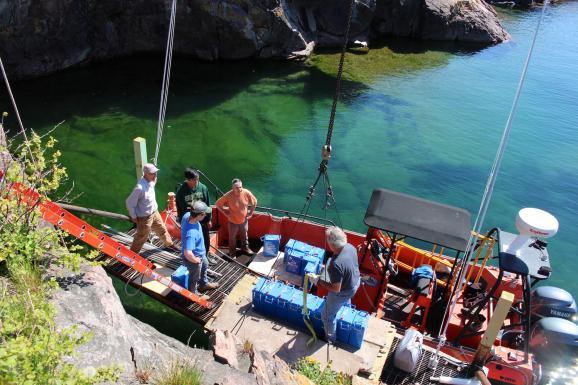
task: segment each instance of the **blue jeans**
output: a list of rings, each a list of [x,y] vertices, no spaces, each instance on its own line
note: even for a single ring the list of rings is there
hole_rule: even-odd
[[[208,275],[207,277],[208,261],[206,255],[201,256],[201,264],[194,264],[184,258],[183,259],[183,264],[187,267],[189,274],[189,285],[188,290],[194,293],[198,293],[197,289],[198,285],[203,286],[208,285]]]
[[[323,306],[320,310],[321,312],[321,316],[325,330],[327,340],[333,344],[336,340],[336,332],[337,322],[336,317],[338,312],[343,305],[351,303],[351,299],[355,294],[359,286],[359,281],[353,289],[337,293],[329,291]]]

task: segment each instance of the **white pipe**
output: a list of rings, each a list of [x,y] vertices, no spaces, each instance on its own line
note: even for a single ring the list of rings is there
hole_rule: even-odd
[[[430,381],[436,381],[442,384],[467,385],[482,385],[480,381],[474,378],[457,378],[445,376],[441,376],[439,377],[432,377],[431,376]]]

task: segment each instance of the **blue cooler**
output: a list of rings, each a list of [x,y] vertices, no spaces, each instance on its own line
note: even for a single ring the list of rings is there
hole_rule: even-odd
[[[268,288],[264,295],[264,304],[262,312],[264,314],[271,317],[275,317],[277,302],[277,300],[280,296],[286,286],[284,283],[277,281],[271,284]]]
[[[303,265],[303,259],[308,253],[311,248],[311,246],[302,242],[291,239],[287,243],[285,249],[284,261],[287,273],[288,272],[299,275],[302,273]]]
[[[354,321],[356,314],[356,310],[348,305],[345,305],[338,311],[336,319],[337,319],[336,336],[337,341],[345,344],[349,344],[350,333],[353,326]]]
[[[275,312],[276,318],[284,320],[287,319],[289,312],[289,305],[291,302],[292,298],[295,294],[296,289],[292,286],[286,285],[284,289],[277,299]]]
[[[311,290],[312,286],[313,286],[311,282],[308,283],[309,288],[305,288],[305,275],[309,273],[316,274],[318,274],[319,270],[319,265],[317,261],[312,261],[314,262],[307,262],[306,265],[303,270],[303,276],[302,285],[304,290],[307,289],[308,291]]]
[[[325,299],[316,296],[310,295],[308,297],[308,301],[309,317],[315,331],[318,337],[324,338],[325,336],[324,328],[321,316],[322,316],[322,311]]]
[[[294,294],[291,301],[288,305],[288,309],[289,311],[286,318],[286,321],[295,327],[304,328],[305,326],[303,319],[302,309],[303,305],[303,293],[300,289],[295,289]]]
[[[308,272],[316,274],[318,274],[321,264],[320,264],[318,259],[314,256],[309,254],[306,254],[302,260],[302,270],[300,273],[301,277],[302,276],[306,273],[305,268],[310,264],[309,271],[306,272]]]
[[[265,304],[264,300],[265,294],[269,287],[273,282],[262,277],[260,277],[252,291],[252,300],[255,310],[259,312],[263,312]]]
[[[364,311],[356,310],[355,318],[354,319],[349,338],[349,344],[357,349],[361,347],[363,340],[367,327],[369,318],[369,314]]]
[[[319,261],[319,265],[321,265],[324,263],[325,251],[324,249],[316,247],[312,247],[310,251],[309,252],[309,256],[314,257]]]
[[[281,236],[274,234],[267,234],[262,237],[263,245],[263,255],[266,257],[275,257],[279,254],[280,242]]]
[[[185,265],[180,265],[171,275],[171,281],[174,282],[182,287],[183,287],[188,290],[189,279],[189,272]]]

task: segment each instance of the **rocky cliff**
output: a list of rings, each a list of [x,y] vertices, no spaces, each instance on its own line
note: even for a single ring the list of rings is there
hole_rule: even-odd
[[[0,0],[0,54],[12,79],[43,75],[92,61],[148,52],[159,54],[164,52],[172,0],[24,0],[20,1]],[[208,60],[252,58],[284,58],[308,55],[314,46],[340,46],[344,35],[349,0],[179,0],[177,10],[174,52]],[[350,41],[377,39],[387,36],[401,36],[423,39],[446,40],[490,44],[500,42],[508,38],[493,9],[482,0],[355,0]]]
[[[140,383],[135,374],[135,367],[145,371],[158,372],[174,363],[185,361],[194,362],[203,374],[203,384],[257,384],[256,375],[240,371],[214,361],[212,351],[191,348],[126,314],[114,289],[111,280],[101,267],[83,266],[80,273],[74,274],[60,270],[54,272],[60,287],[56,292],[52,301],[57,310],[56,323],[58,327],[67,327],[76,324],[79,332],[90,332],[93,336],[91,340],[77,349],[77,355],[68,359],[77,366],[92,375],[98,367],[116,365],[121,368],[119,384],[136,384]]]

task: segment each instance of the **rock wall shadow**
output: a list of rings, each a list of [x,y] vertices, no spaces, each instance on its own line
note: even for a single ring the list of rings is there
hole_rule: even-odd
[[[89,117],[116,111],[142,119],[157,120],[159,108],[163,73],[163,58],[157,55],[139,55],[92,64],[86,67],[75,68],[41,78],[21,81],[12,85],[18,106],[26,127],[42,127],[75,117]],[[269,60],[249,60],[205,62],[181,56],[173,59],[166,116],[174,118],[197,111],[208,110],[228,100],[263,79],[283,79],[288,93],[292,90],[291,84],[305,82],[305,86],[315,92],[305,92],[305,98],[323,98],[332,97],[335,87],[335,78],[319,72],[301,62],[293,62]],[[14,112],[7,95],[4,91],[0,96],[0,105],[3,111]],[[344,81],[343,88],[360,91],[364,88],[362,84]],[[291,76],[304,70],[310,71],[311,79]],[[6,125],[9,130],[11,125],[9,119]]]

